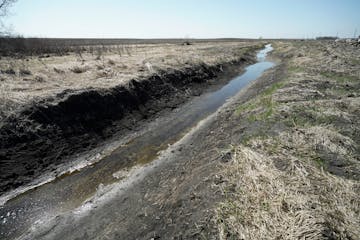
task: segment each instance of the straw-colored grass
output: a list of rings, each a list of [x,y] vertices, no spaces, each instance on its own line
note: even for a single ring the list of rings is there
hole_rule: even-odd
[[[326,238],[341,239],[357,239],[360,235],[360,221],[359,212],[360,208],[359,193],[360,186],[358,182],[341,178],[330,174],[315,165],[310,161],[305,161],[291,154],[276,154],[270,155],[256,149],[256,146],[265,144],[264,141],[273,141],[256,139],[251,142],[251,148],[241,145],[236,148],[232,165],[225,170],[224,174],[230,182],[236,184],[237,191],[226,201],[221,204],[217,213],[217,218],[220,239],[322,239]],[[274,164],[275,158],[280,158],[289,164],[285,170],[279,170]],[[285,147],[281,145],[279,148]]]
[[[258,47],[263,43],[259,42],[213,42],[195,43],[189,46],[185,46],[177,44],[144,44],[130,45],[122,50],[113,46],[109,51],[103,51],[102,48],[96,48],[101,52],[97,53],[93,51],[85,51],[81,53],[72,53],[62,56],[54,55],[50,55],[46,58],[40,58],[36,56],[30,57],[25,57],[28,59],[18,59],[7,57],[0,59],[1,82],[1,87],[7,89],[7,94],[2,96],[7,102],[20,103],[16,106],[21,107],[21,102],[18,102],[19,94],[27,103],[38,98],[43,98],[56,95],[66,89],[103,88],[110,88],[119,85],[125,84],[132,79],[141,79],[161,71],[172,69],[182,70],[186,68],[193,67],[203,64],[209,65],[224,64],[238,59],[248,52],[254,52],[253,47]],[[5,112],[3,101],[0,104],[0,111]],[[44,76],[42,81],[38,76]],[[97,58],[93,55],[97,54]],[[121,55],[117,49],[122,53]]]
[[[234,114],[244,126],[255,126],[262,131],[255,131],[235,146],[231,163],[223,165],[221,174],[226,183],[221,188],[224,198],[216,209],[216,219],[219,239],[360,239],[360,182],[346,173],[360,173],[359,150],[359,140],[352,132],[360,132],[359,100],[356,96],[358,77],[352,65],[342,64],[341,74],[323,74],[337,65],[327,60],[333,56],[318,48],[329,48],[315,44],[281,43],[275,44],[277,51],[289,59],[288,74],[277,84],[270,87],[257,97],[237,107]],[[337,58],[340,63],[356,54],[352,50],[332,49],[332,55],[346,53],[343,59]],[[331,167],[338,169],[338,173],[331,173]],[[270,108],[272,113],[262,117]],[[274,128],[275,124],[282,127]],[[343,87],[343,92],[337,89]],[[271,98],[270,102],[264,101]]]

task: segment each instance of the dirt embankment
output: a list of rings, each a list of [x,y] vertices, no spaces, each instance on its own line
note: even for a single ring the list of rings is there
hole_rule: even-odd
[[[185,68],[192,68],[202,64],[213,66],[227,62],[235,61],[250,48],[256,46],[259,42],[233,41],[235,42],[205,42],[186,45],[170,43],[166,44],[139,44],[117,45],[104,45],[80,46],[65,54],[51,54],[16,57],[0,57],[0,121],[31,101],[42,99],[59,94],[65,90],[79,90],[91,87],[107,89],[126,84],[133,79],[147,79],[153,74],[170,70],[181,70]]]
[[[116,86],[108,89],[67,90],[56,95],[37,102],[25,107],[19,112],[10,116],[1,123],[0,134],[1,138],[0,149],[1,178],[0,191],[2,193],[30,182],[45,172],[55,170],[58,165],[67,161],[72,155],[90,150],[106,139],[116,134],[121,134],[134,129],[140,125],[142,121],[155,117],[160,111],[164,112],[177,106],[190,97],[202,93],[210,84],[219,84],[215,78],[221,75],[233,74],[239,72],[239,68],[255,61],[254,57],[256,50],[262,46],[258,45],[247,48],[237,58],[210,65],[204,63],[180,69],[172,69],[165,71],[159,71],[155,74],[140,80],[131,80],[125,85]]]

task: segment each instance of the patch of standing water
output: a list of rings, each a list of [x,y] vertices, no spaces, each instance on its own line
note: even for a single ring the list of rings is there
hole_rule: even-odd
[[[217,109],[224,104],[227,99],[233,96],[237,93],[250,82],[260,77],[264,71],[276,65],[273,62],[265,61],[266,57],[269,52],[273,50],[270,44],[267,44],[264,49],[257,54],[257,58],[258,62],[254,64],[247,67],[245,73],[233,79],[227,84],[220,89],[206,96],[205,97],[204,101],[199,102],[199,106],[195,106],[201,111],[207,113],[213,112]]]

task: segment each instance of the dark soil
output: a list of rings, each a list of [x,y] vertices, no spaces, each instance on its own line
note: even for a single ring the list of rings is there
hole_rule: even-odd
[[[52,98],[42,100],[26,107],[19,113],[6,120],[0,128],[0,194],[29,183],[40,176],[45,172],[55,170],[58,165],[68,161],[75,154],[83,153],[99,145],[111,136],[135,129],[144,121],[148,121],[154,118],[160,112],[175,108],[192,96],[198,95],[205,91],[209,85],[219,84],[217,76],[233,75],[239,72],[239,66],[244,66],[255,61],[253,55],[246,55],[237,61],[217,66],[200,65],[195,68],[189,68],[178,71],[171,70],[159,73],[146,79],[132,80],[125,86],[118,86],[111,89],[102,90],[96,89],[88,89],[80,91],[65,91]]]

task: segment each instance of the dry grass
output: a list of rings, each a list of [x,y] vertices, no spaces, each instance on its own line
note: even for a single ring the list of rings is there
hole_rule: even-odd
[[[126,47],[112,47],[92,46],[89,51],[77,52],[62,56],[54,54],[49,55],[45,58],[33,57],[28,57],[25,59],[17,59],[9,57],[3,57],[0,61],[0,71],[3,73],[2,78],[1,87],[8,90],[7,94],[1,97],[16,104],[18,99],[23,97],[26,102],[36,99],[54,95],[66,89],[82,89],[90,87],[97,88],[108,88],[123,84],[132,79],[136,78],[140,79],[155,73],[160,70],[173,69],[181,69],[200,64],[198,63],[213,65],[237,59],[244,54],[249,47],[259,45],[259,42],[209,42],[207,43],[195,43],[189,46],[185,46],[178,44],[147,44],[129,45]],[[34,79],[34,76],[46,76],[45,81],[23,81],[24,75],[18,73],[23,69],[32,74],[24,76],[28,79]],[[3,101],[0,106],[3,109]]]
[[[229,182],[236,184],[236,193],[227,201],[220,205],[217,217],[219,225],[219,233],[220,239],[338,239],[357,239],[360,235],[360,221],[359,212],[360,202],[358,197],[360,184],[356,181],[348,180],[332,175],[317,167],[313,162],[302,159],[290,154],[270,154],[255,150],[258,146],[274,144],[271,139],[264,140],[256,139],[250,143],[250,147],[240,146],[236,149],[232,166],[227,168],[223,175],[228,177]],[[287,169],[279,170],[273,163],[275,158],[280,158],[288,163]],[[280,143],[279,148],[285,147]]]
[[[81,66],[82,67],[78,66],[73,66],[75,67],[70,68],[70,71],[74,72],[72,73],[76,73],[78,74],[86,72],[88,69],[87,67]]]
[[[253,133],[235,147],[232,164],[224,166],[221,174],[227,183],[221,187],[225,198],[216,211],[216,220],[220,239],[360,239],[360,182],[357,180],[360,172],[360,150],[359,139],[356,132],[360,132],[359,99],[359,73],[353,65],[346,63],[357,55],[359,51],[345,47],[337,48],[317,43],[283,43],[279,42],[275,44],[278,54],[288,59],[288,74],[278,83],[270,87],[262,94],[235,109],[234,115],[243,125],[253,129]]]

